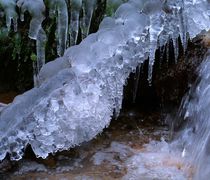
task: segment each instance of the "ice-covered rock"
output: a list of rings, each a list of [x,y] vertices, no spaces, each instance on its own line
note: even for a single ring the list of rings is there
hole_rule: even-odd
[[[208,29],[210,25],[208,10],[209,1],[160,1],[130,0],[119,7],[112,18],[105,18],[101,24],[98,32],[90,35],[82,41],[79,45],[73,46],[65,51],[64,56],[59,59],[44,66],[39,76],[41,80],[39,86],[15,98],[14,102],[3,109],[0,115],[0,160],[4,158],[8,152],[12,159],[16,160],[20,159],[27,144],[31,145],[36,155],[45,158],[50,153],[70,148],[83,142],[92,139],[108,125],[114,111],[116,116],[120,113],[123,95],[123,88],[130,73],[135,70],[137,66],[150,56],[150,70],[154,62],[154,53],[157,47],[166,43],[169,38],[176,38],[180,35],[185,42],[186,31],[193,37],[203,29]],[[87,1],[85,6],[90,7],[86,14],[86,18],[83,22],[90,24],[90,19],[92,15],[92,9],[95,5],[95,1],[91,3]],[[66,12],[66,5],[60,4],[58,12],[62,14]],[[194,16],[199,16],[203,13],[202,27]],[[66,33],[66,29],[61,25],[61,31]],[[190,14],[193,9],[193,16]],[[53,11],[58,9],[52,8]],[[53,5],[57,6],[57,2]]]
[[[97,135],[104,127],[108,125],[112,114],[112,102],[105,91],[107,90],[100,87],[105,83],[98,77],[93,78],[88,74],[75,75],[80,73],[75,70],[69,68],[63,70],[48,81],[42,84],[39,88],[35,88],[16,98],[13,103],[2,111],[0,119],[2,125],[0,128],[1,140],[0,145],[1,159],[4,158],[6,152],[11,153],[11,158],[16,160],[21,158],[24,147],[29,143],[32,147],[37,156],[47,157],[48,153],[64,149],[67,149],[80,143],[91,139]],[[10,127],[12,131],[5,131]],[[12,111],[14,113],[8,113]]]

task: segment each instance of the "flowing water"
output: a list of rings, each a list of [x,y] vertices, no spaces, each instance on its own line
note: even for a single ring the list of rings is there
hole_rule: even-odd
[[[18,160],[22,158],[24,149],[29,143],[37,156],[38,157],[46,158],[50,153],[68,149],[93,138],[109,125],[112,116],[118,116],[122,105],[123,93],[123,88],[127,81],[128,76],[149,57],[149,75],[148,80],[151,81],[154,59],[155,49],[162,46],[171,38],[175,41],[180,36],[185,49],[187,45],[186,33],[193,38],[203,30],[208,30],[210,25],[209,16],[210,7],[208,1],[204,0],[190,1],[192,0],[178,1],[157,1],[131,0],[119,6],[113,17],[106,17],[101,23],[98,32],[91,34],[78,45],[68,48],[65,52],[63,56],[43,66],[39,74],[38,81],[38,86],[16,97],[13,102],[7,106],[1,111],[0,118],[0,160],[4,159],[8,152],[12,160]],[[40,0],[30,6],[31,1],[19,0],[17,2],[19,7],[30,12],[36,12],[32,18],[31,23],[31,27],[33,24],[33,19],[37,19],[38,26],[43,18],[40,12],[44,11],[44,3]],[[51,13],[59,12],[67,7],[61,2],[55,1]],[[14,4],[4,0],[0,0],[0,3],[13,10]],[[58,17],[58,22],[66,19],[61,17],[62,13]],[[92,12],[91,8],[87,13],[87,17],[91,16]],[[59,32],[63,32],[63,24],[61,23]],[[34,28],[33,30],[44,33],[41,27],[38,30]],[[91,7],[95,7],[93,2]],[[64,32],[62,37],[66,37]],[[89,25],[89,20],[86,21]],[[62,46],[63,43],[58,44]]]
[[[60,152],[53,156],[51,156],[46,160],[37,159],[30,154],[26,155],[19,163],[2,165],[2,169],[6,169],[0,176],[1,179],[67,179],[83,180],[96,179],[102,180],[121,179],[131,179],[150,180],[154,179],[165,180],[183,180],[191,178],[193,173],[192,167],[185,169],[185,162],[181,155],[182,154],[181,149],[177,148],[173,149],[169,142],[169,130],[167,126],[161,125],[160,114],[156,112],[149,114],[145,114],[132,111],[122,114],[117,121],[113,121],[108,129],[107,129],[100,135],[90,142],[85,143],[80,146],[69,151]]]
[[[189,158],[195,166],[195,172],[194,179],[198,180],[201,179],[206,180],[209,178],[210,172],[209,166],[210,158],[209,150],[210,144],[209,138],[210,138],[210,113],[209,109],[210,101],[209,96],[210,98],[210,56],[208,52],[204,61],[199,68],[199,77],[195,85],[191,89],[188,96],[186,96],[181,107],[180,113],[184,118],[185,124],[178,138],[175,142],[181,146],[183,146],[183,150],[184,154],[182,155]]]

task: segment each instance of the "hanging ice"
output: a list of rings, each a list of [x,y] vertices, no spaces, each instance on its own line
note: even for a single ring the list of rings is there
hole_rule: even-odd
[[[71,46],[76,44],[77,42],[79,30],[79,24],[80,16],[80,12],[82,5],[82,0],[72,0],[70,5],[71,9],[70,14],[71,19],[70,20],[69,35],[70,33],[70,44]]]
[[[61,56],[63,55],[66,48],[67,39],[68,25],[68,14],[67,5],[65,0],[50,0],[49,2],[50,14],[51,18],[56,17],[57,25],[57,35],[56,35],[58,43],[57,48],[57,52],[59,56]]]
[[[13,23],[15,32],[17,29],[17,22],[18,16],[15,9],[16,5],[16,0],[0,0],[0,7],[2,7],[6,15],[6,23],[8,30],[10,30],[11,24],[12,21]]]
[[[81,43],[66,50],[63,57],[43,66],[39,75],[40,86],[31,90],[16,98],[13,103],[2,109],[0,116],[0,159],[4,158],[7,152],[10,154],[12,159],[18,160],[22,157],[23,151],[27,144],[31,144],[36,155],[44,158],[50,153],[70,148],[84,141],[87,141],[96,136],[103,128],[109,124],[112,115],[114,111],[118,115],[120,110],[123,96],[123,88],[130,73],[135,70],[137,66],[155,52],[157,46],[156,41],[160,45],[164,45],[170,37],[175,38],[180,34],[184,35],[188,31],[192,38],[201,31],[210,27],[209,15],[206,11],[209,7],[209,1],[185,1],[183,5],[182,0],[172,1],[167,1],[166,4],[162,1],[131,0],[121,5],[116,12],[113,18],[104,18],[97,33],[87,36]],[[194,16],[197,16],[203,13],[202,27]],[[64,6],[59,6],[59,11],[64,10],[62,13],[66,13],[66,7],[63,3]],[[92,12],[94,2],[90,7],[88,12]],[[64,30],[65,23],[61,23],[62,30],[60,32]],[[191,10],[195,10],[192,17]],[[158,19],[154,15],[162,16]],[[91,13],[87,16],[91,18]],[[56,10],[56,7],[50,10]]]
[[[19,0],[17,1],[17,5],[21,10],[21,20],[24,21],[24,14],[27,10],[29,12],[32,17],[30,24],[29,35],[30,38],[36,40],[39,32],[42,27],[42,21],[45,19],[44,14],[45,10],[45,6],[43,0]]]
[[[39,84],[39,77],[38,77],[40,70],[45,63],[45,46],[47,39],[45,31],[41,28],[39,31],[36,42],[36,47],[37,61],[35,62],[34,69],[35,73],[34,71],[34,86],[38,86]]]
[[[150,16],[150,25],[148,30],[149,32],[150,43],[149,52],[150,50],[149,59],[150,57],[149,66],[149,76],[148,78],[150,82],[152,78],[152,72],[155,56],[155,52],[157,48],[157,44],[160,34],[163,30],[164,20],[162,16],[163,16],[161,11],[162,7],[162,5],[161,0],[148,0],[145,4],[143,9],[142,11]]]
[[[178,57],[178,46],[177,39],[180,35],[184,47],[186,50],[187,40],[186,34],[189,33],[190,37],[194,37],[198,34],[203,30],[208,30],[210,26],[210,15],[209,13],[210,9],[209,0],[198,0],[194,1],[190,0],[179,0],[173,1],[175,0],[161,1],[149,0],[144,4],[143,12],[149,15],[151,22],[149,28],[151,42],[150,43],[150,54],[149,80],[151,81],[153,65],[154,64],[155,52],[156,48],[154,47],[163,46],[170,38],[173,40],[175,51],[175,56]]]
[[[83,17],[82,18],[80,28],[81,28],[82,38],[84,39],[89,33],[91,23],[93,14],[96,4],[96,0],[90,0],[92,1],[86,0],[84,0],[82,4]]]
[[[32,17],[31,22],[30,20],[29,38],[36,40],[36,47],[37,55],[37,59],[34,66],[34,84],[35,86],[38,85],[38,79],[37,77],[41,68],[45,63],[45,45],[47,37],[46,36],[45,32],[42,27],[42,23],[45,18],[44,15],[45,10],[45,6],[43,0],[18,0],[17,2],[17,6],[21,9],[20,16],[21,21],[24,21],[24,14],[27,10],[29,12]]]

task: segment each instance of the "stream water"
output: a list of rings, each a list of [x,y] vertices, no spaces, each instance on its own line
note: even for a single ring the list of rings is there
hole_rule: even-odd
[[[148,81],[151,82],[156,49],[165,45],[170,38],[173,40],[175,52],[179,52],[179,47],[176,42],[179,36],[185,49],[187,48],[187,34],[192,38],[202,31],[209,30],[210,23],[209,18],[210,7],[208,0],[188,0],[182,1],[178,0],[174,1],[151,0],[147,1],[143,0],[130,0],[120,6],[112,17],[105,17],[101,23],[97,32],[89,35],[79,44],[66,49],[63,56],[52,61],[42,67],[39,73],[37,86],[21,95],[17,96],[12,103],[1,109],[0,118],[0,161],[9,153],[11,160],[20,160],[24,154],[25,147],[30,144],[37,157],[46,158],[50,153],[54,153],[58,151],[65,150],[92,139],[98,134],[102,132],[105,127],[109,126],[112,116],[118,116],[122,107],[123,91],[124,85],[126,85],[129,74],[135,71],[137,66],[141,66],[149,57]],[[14,20],[19,16],[15,10],[16,4],[20,9],[23,17],[23,12],[26,11],[33,15],[30,24],[29,36],[37,40],[37,44],[46,44],[43,42],[45,34],[41,25],[44,18],[45,5],[43,0],[34,1],[22,0],[17,1],[13,0],[8,1],[0,0],[0,3],[8,20]],[[55,3],[49,3],[51,13],[55,13],[58,21],[58,26],[57,35],[65,38],[59,41],[60,51],[64,52],[66,35],[67,31],[66,26],[66,2],[54,0]],[[85,24],[89,26],[95,3],[92,4],[88,1],[84,1],[83,5],[87,6],[89,10],[83,8],[89,18],[86,17]],[[43,46],[39,46],[37,54],[41,60],[40,64],[43,64],[44,57],[38,55],[44,55]],[[8,26],[12,25],[8,22]],[[79,2],[78,6],[81,7]]]
[[[160,114],[157,112],[147,114],[131,111],[122,114],[117,121],[115,119],[107,129],[93,140],[71,150],[61,152],[49,157],[45,160],[37,159],[30,154],[26,154],[24,158],[18,162],[13,164],[6,162],[2,169],[4,169],[0,176],[1,179],[54,179],[59,180],[63,179],[88,180],[109,180],[113,179],[146,180],[146,179],[150,180],[154,179],[159,180],[181,180],[190,179],[193,173],[193,169],[191,166],[185,169],[186,161],[182,157],[182,149],[177,148],[172,148],[170,141],[170,132],[167,126],[161,125]]]

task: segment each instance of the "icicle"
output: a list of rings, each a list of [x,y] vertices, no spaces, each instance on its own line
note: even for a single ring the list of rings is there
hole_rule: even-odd
[[[175,58],[175,63],[177,63],[179,53],[179,49],[178,38],[174,39],[173,40],[174,54]]]
[[[76,44],[78,36],[79,28],[79,22],[80,12],[82,5],[82,0],[72,0],[70,5],[71,9],[71,11],[70,18],[71,16],[70,23],[69,31],[70,37],[70,44],[71,46]]]
[[[172,38],[174,50],[175,63],[177,63],[179,52],[179,44],[178,39],[181,33],[182,34],[183,34],[182,29],[181,31],[180,26],[177,26],[174,22],[174,25],[173,25],[175,30],[172,34]],[[180,17],[180,12],[181,8],[176,8],[174,11],[173,16],[175,17],[175,21],[177,21],[177,24],[180,24],[180,20],[179,15]]]
[[[42,29],[40,29],[40,30],[37,37],[36,46],[37,59],[36,64],[37,64],[36,67],[37,69],[36,74],[37,78],[42,67],[45,63],[45,47],[47,39],[45,31]],[[37,87],[39,84],[39,80],[40,79],[36,78],[37,79],[35,83],[34,83]]]
[[[56,16],[57,20],[57,30],[56,34],[58,43],[57,48],[57,52],[59,56],[61,56],[63,55],[66,48],[67,35],[68,29],[68,12],[67,5],[65,0],[51,0],[50,2],[49,0],[50,16],[51,17],[52,17]]]
[[[42,67],[45,63],[45,46],[47,39],[45,32],[43,29],[40,29],[40,30],[37,37],[36,46],[36,54],[37,54],[36,56],[34,55],[31,56],[31,60],[33,61],[33,73],[34,85],[35,87],[39,86],[40,83],[39,78],[39,74]]]
[[[169,35],[168,40],[166,44],[166,61],[168,65],[170,61],[170,39],[171,39]]]
[[[24,18],[24,12],[28,11],[32,17],[30,24],[29,35],[30,38],[36,40],[39,32],[42,27],[42,21],[45,19],[44,14],[45,10],[45,6],[43,0],[19,0],[17,1],[17,5],[21,10],[21,19],[23,22]]]
[[[83,15],[80,26],[82,34],[82,38],[84,39],[89,33],[91,22],[92,18],[96,3],[96,0],[83,0],[82,8],[83,12]]]
[[[39,83],[39,79],[38,76],[39,78],[38,74],[37,69],[38,71],[37,67],[37,63],[35,60],[33,63],[33,79],[34,87],[38,87]]]
[[[150,50],[149,61],[149,65],[148,80],[150,84],[152,80],[153,67],[155,58],[155,52],[158,47],[157,46],[158,38],[163,29],[163,26],[161,20],[161,13],[155,13],[154,15],[150,15],[150,25],[149,29],[150,41]]]
[[[182,6],[179,13],[179,19],[180,33],[181,40],[185,51],[186,47],[187,41],[186,37],[187,29],[186,25],[186,21],[183,15],[183,12],[184,10]]]
[[[45,52],[46,36],[45,32],[42,27],[42,22],[44,19],[45,6],[43,0],[19,0],[17,1],[17,5],[21,10],[20,18],[22,22],[23,20],[24,22],[24,14],[27,10],[29,12],[32,17],[31,22],[30,20],[29,38],[36,40],[36,46],[37,58],[36,62],[33,63],[34,79],[34,85],[37,86],[39,81],[38,80],[38,75],[41,68],[45,63]]]
[[[65,0],[59,0],[57,9],[58,13],[58,21],[57,19],[58,23],[57,25],[58,41],[58,47],[57,52],[58,50],[58,55],[61,56],[63,55],[66,48],[67,35],[68,29],[68,16],[67,5]]]
[[[135,76],[135,82],[133,83],[135,83],[134,87],[133,96],[133,103],[137,102],[136,101],[137,94],[140,81],[140,77],[141,67],[141,63],[137,68]]]
[[[11,27],[11,24],[13,21],[14,31],[17,31],[17,19],[18,17],[15,9],[16,5],[16,0],[0,0],[0,5],[3,9],[5,13],[6,17],[6,23],[8,30],[9,31]]]

